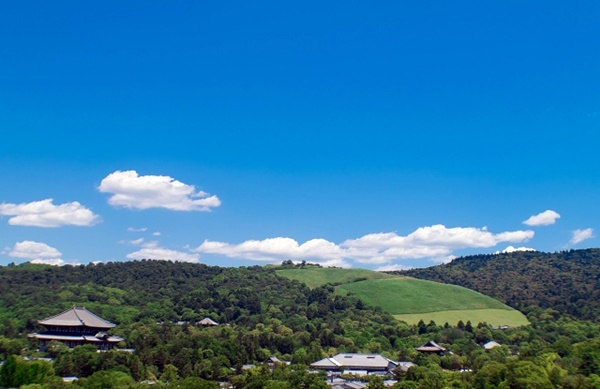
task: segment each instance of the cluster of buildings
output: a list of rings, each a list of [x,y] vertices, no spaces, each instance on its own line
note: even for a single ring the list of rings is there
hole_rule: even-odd
[[[108,331],[116,326],[116,325],[94,314],[83,307],[73,307],[66,311],[39,321],[38,324],[43,325],[47,331],[29,334],[29,337],[38,340],[40,344],[40,350],[44,351],[50,341],[59,341],[72,348],[83,344],[93,344],[100,350],[108,350],[125,339],[109,334]],[[327,371],[331,386],[337,389],[359,389],[365,387],[365,383],[355,382],[348,382],[338,377],[343,374],[362,376],[375,374],[384,376],[397,369],[405,372],[411,367],[416,365],[411,362],[397,362],[378,354],[340,353],[334,356],[325,358],[310,364],[310,369]],[[429,341],[415,350],[423,353],[444,354],[447,350],[433,341]],[[209,318],[205,318],[195,324],[202,326],[215,326],[220,324]],[[274,356],[265,361],[271,367],[279,364],[290,364],[279,360]],[[485,344],[484,348],[489,349],[501,346],[497,343],[492,341]],[[395,381],[386,382],[391,386]],[[244,365],[248,368],[255,365]]]

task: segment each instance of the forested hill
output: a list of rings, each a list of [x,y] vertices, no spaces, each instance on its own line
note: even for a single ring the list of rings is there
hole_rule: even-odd
[[[536,306],[553,309],[580,318],[600,321],[600,249],[586,249],[552,253],[532,252],[518,252],[502,254],[469,256],[458,258],[447,264],[427,268],[398,272],[394,273],[435,281],[463,286],[497,298],[510,306],[521,310],[527,307]]]
[[[30,327],[39,319],[57,313],[74,305],[83,305],[109,320],[124,324],[147,319],[163,321],[194,321],[209,315],[220,322],[238,322],[256,315],[266,314],[280,316],[274,313],[283,310],[287,311],[287,318],[292,311],[300,313],[305,318],[327,315],[324,311],[315,311],[319,305],[311,306],[313,302],[322,303],[329,299],[335,300],[338,309],[342,311],[357,304],[356,300],[333,295],[332,291],[321,289],[312,291],[304,284],[278,276],[273,269],[257,266],[245,268],[227,268],[179,262],[147,260],[142,261],[117,262],[61,267],[28,264],[0,267],[0,308],[0,316],[14,318],[17,325]]]
[[[113,333],[127,339],[122,346],[135,348],[145,366],[154,366],[161,372],[165,363],[173,363],[180,369],[189,370],[189,358],[181,354],[205,348],[221,356],[223,367],[264,360],[270,355],[284,356],[298,362],[309,363],[319,359],[326,350],[359,351],[369,346],[376,351],[392,350],[399,337],[394,334],[407,327],[379,309],[369,308],[356,298],[336,295],[332,286],[309,289],[305,284],[278,276],[274,270],[266,267],[221,268],[197,264],[153,260],[57,267],[27,264],[0,267],[0,334],[9,338],[21,338],[38,328],[36,322],[74,306],[83,306],[101,317],[118,324]],[[205,317],[230,325],[208,329],[195,337],[187,333],[197,331],[177,322],[193,323]],[[190,341],[183,346],[175,341],[181,336]],[[174,348],[165,356],[165,344]],[[149,332],[156,335],[140,336]]]

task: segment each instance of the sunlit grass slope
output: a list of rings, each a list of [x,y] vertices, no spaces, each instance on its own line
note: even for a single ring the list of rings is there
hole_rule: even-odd
[[[302,282],[314,289],[319,286],[329,283],[335,283],[346,284],[361,279],[398,279],[398,276],[391,275],[384,273],[363,269],[320,268],[316,267],[308,267],[299,269],[286,269],[276,271],[279,275]]]
[[[434,312],[394,315],[396,319],[404,321],[410,324],[416,324],[421,320],[427,323],[431,320],[439,324],[447,323],[456,324],[460,319],[465,323],[470,320],[473,323],[484,322],[499,326],[504,325],[513,326],[528,325],[529,323],[526,317],[520,312],[516,310],[498,309],[477,309],[473,310],[453,310]]]
[[[406,277],[400,277],[363,269],[349,269],[308,267],[296,269],[285,269],[277,271],[280,275],[305,283],[312,288],[329,283],[337,285],[336,292],[343,295],[352,294],[358,297],[368,305],[380,307],[397,318],[412,323],[421,320],[428,321],[433,320],[437,323],[455,323],[462,319],[464,323],[469,320],[473,323],[486,322],[490,324],[515,326],[529,323],[524,315],[494,299],[469,289],[457,286]]]

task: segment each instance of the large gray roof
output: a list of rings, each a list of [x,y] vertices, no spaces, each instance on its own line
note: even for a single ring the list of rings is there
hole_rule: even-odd
[[[107,329],[115,327],[115,324],[103,319],[82,307],[73,307],[73,308],[58,314],[39,321],[38,324],[49,326],[82,326]]]
[[[328,369],[335,370],[341,368],[347,369],[374,370],[390,370],[395,367],[398,363],[377,354],[365,354],[345,353],[341,353],[332,357],[326,358],[311,364],[311,368],[324,369]]]

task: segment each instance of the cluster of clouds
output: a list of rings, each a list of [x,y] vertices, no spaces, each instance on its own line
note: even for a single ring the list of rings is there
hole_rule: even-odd
[[[153,208],[160,208],[175,211],[210,211],[222,204],[218,197],[197,189],[194,185],[185,184],[169,176],[157,175],[140,175],[134,170],[128,171],[116,171],[106,176],[97,188],[98,192],[111,194],[107,202],[114,207],[142,210]],[[94,226],[102,221],[101,217],[88,208],[76,201],[59,204],[54,204],[54,199],[50,198],[26,203],[0,203],[0,216],[8,216],[8,224],[14,226],[22,226],[52,228],[68,226]],[[11,248],[6,248],[1,252],[15,258],[27,259],[32,262],[59,265],[67,264],[58,250],[44,243],[25,240],[17,243]],[[194,262],[199,261],[199,254],[188,254],[162,248],[147,242],[140,250],[127,256],[132,259],[147,258],[166,258]],[[147,229],[129,229],[134,232],[143,232]],[[159,236],[161,232],[154,232],[152,236]]]
[[[186,246],[183,251],[162,247],[156,239],[147,241],[143,238],[120,242],[135,245],[137,250],[126,255],[127,259],[169,259],[174,261],[199,262],[202,254],[215,255],[239,259],[268,262],[272,263],[290,259],[296,261],[306,260],[328,266],[350,267],[352,263],[379,265],[381,270],[404,269],[408,266],[393,263],[397,260],[427,259],[437,263],[448,262],[455,258],[454,252],[461,249],[490,248],[503,243],[511,244],[501,252],[535,250],[524,246],[516,247],[512,245],[530,241],[536,233],[530,229],[492,233],[485,227],[447,227],[441,224],[418,228],[405,236],[394,232],[371,233],[355,239],[349,239],[338,243],[318,238],[301,243],[289,237],[277,237],[260,240],[248,240],[237,244],[206,240],[197,247]],[[219,198],[168,176],[156,175],[140,175],[134,170],[113,172],[103,179],[97,188],[98,192],[110,194],[107,201],[113,207],[141,210],[160,208],[175,211],[210,211],[222,204]],[[100,216],[76,201],[55,205],[53,198],[18,204],[0,203],[0,216],[8,216],[8,224],[16,226],[28,226],[49,228],[65,226],[92,226],[102,221]],[[3,253],[15,258],[23,258],[33,262],[60,265],[65,264],[60,251],[44,243],[25,240],[17,243],[11,248],[5,248]],[[527,227],[538,227],[552,225],[561,217],[556,211],[547,210],[522,221]],[[573,230],[570,243],[574,245],[594,237],[593,228]],[[147,228],[129,228],[128,232],[147,233]],[[152,232],[153,237],[160,237],[160,232]]]
[[[534,232],[530,230],[509,231],[496,234],[489,232],[487,228],[459,227],[449,228],[441,224],[426,227],[422,227],[407,235],[403,236],[394,232],[369,234],[356,239],[350,239],[338,244],[322,239],[314,239],[300,244],[294,239],[282,237],[262,240],[251,240],[235,245],[207,240],[194,250],[195,252],[220,255],[232,258],[274,262],[287,259],[298,260],[303,259],[321,263],[327,266],[349,267],[348,261],[364,264],[387,264],[395,260],[428,258],[436,262],[446,262],[454,258],[452,253],[457,250],[467,248],[484,248],[493,247],[502,242],[522,242],[533,238]]]
[[[115,207],[143,210],[151,208],[160,208],[177,211],[209,211],[222,205],[218,197],[196,189],[194,185],[185,184],[168,176],[154,175],[141,176],[134,170],[128,171],[116,171],[105,177],[97,188],[99,192],[112,194],[108,200],[109,204]],[[18,226],[50,227],[75,226],[92,226],[100,222],[101,218],[83,205],[76,201],[55,205],[52,198],[43,200],[17,204],[9,203],[0,203],[0,216],[9,216],[8,224]]]

